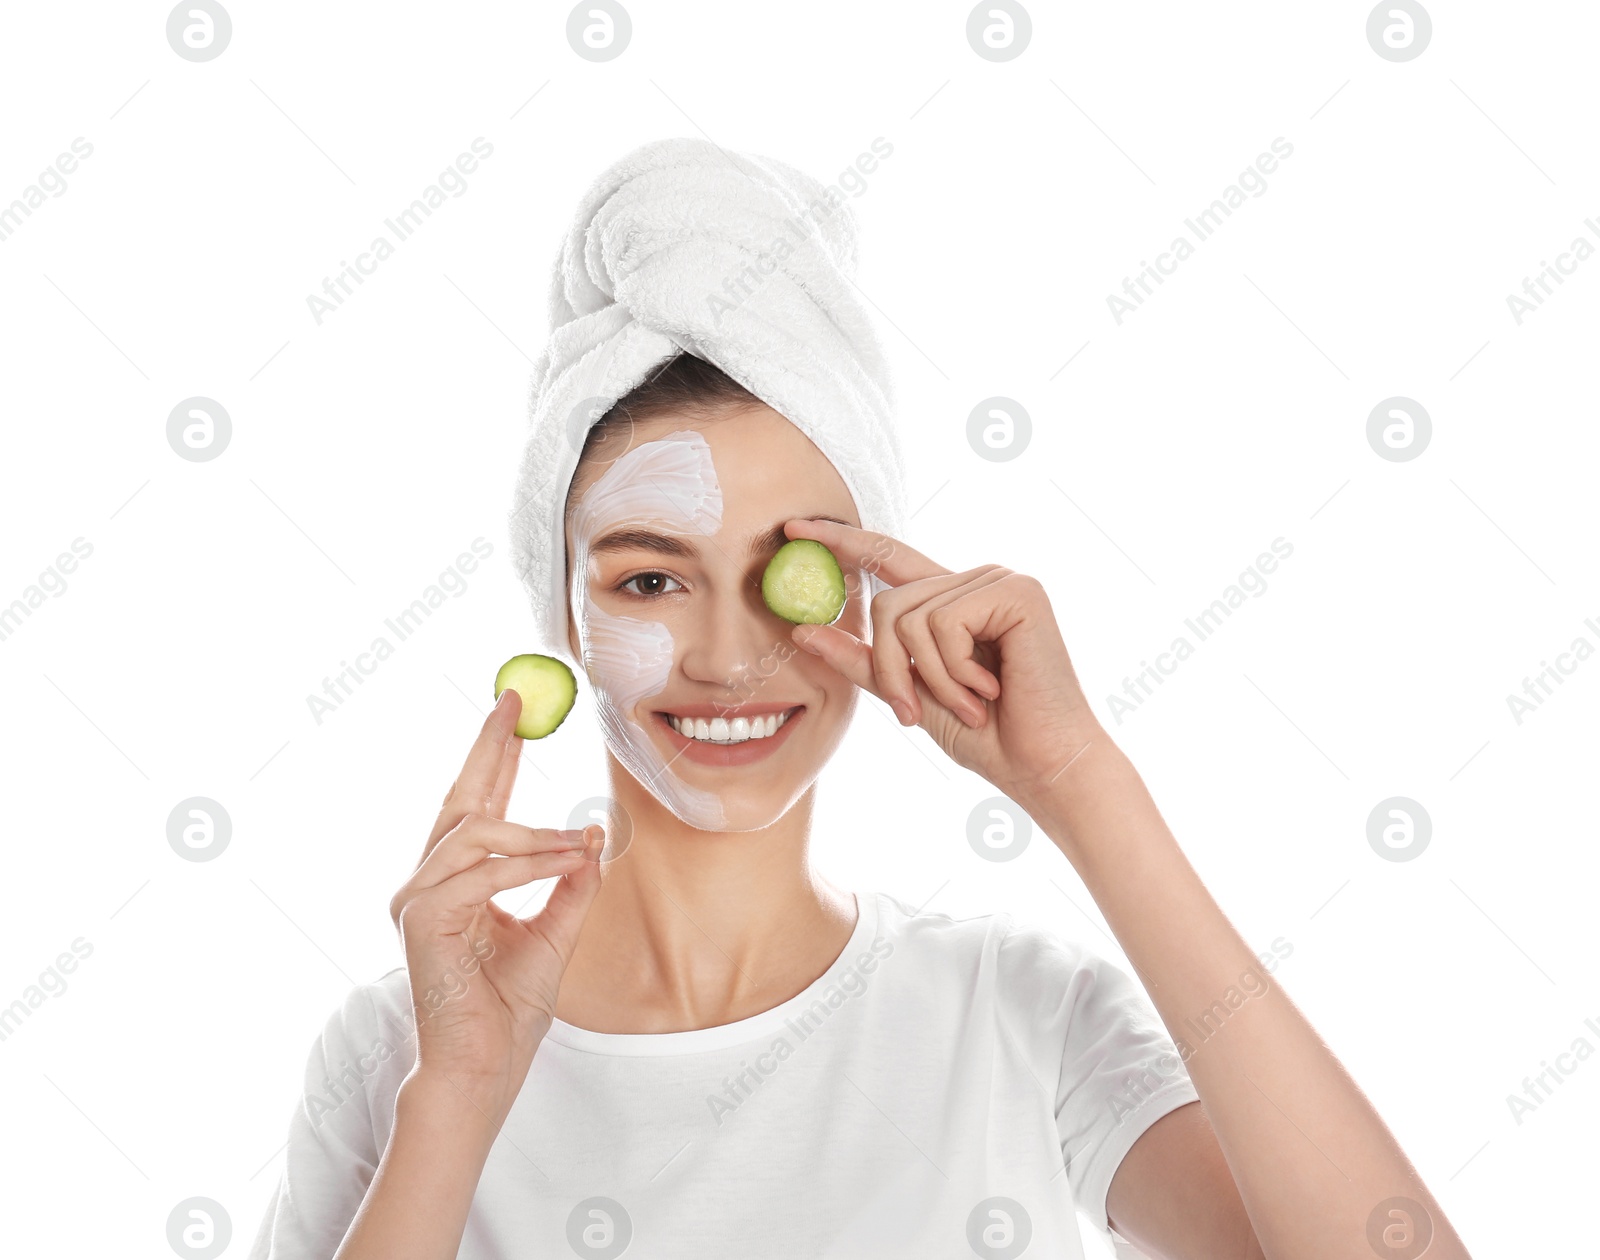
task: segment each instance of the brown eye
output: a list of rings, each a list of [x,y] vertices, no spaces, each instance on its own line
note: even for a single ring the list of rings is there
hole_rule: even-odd
[[[619,588],[639,598],[649,599],[668,592],[660,584],[667,582],[676,582],[676,579],[657,571],[647,571],[633,576],[621,583]],[[641,589],[635,590],[628,589],[635,583],[642,584]]]

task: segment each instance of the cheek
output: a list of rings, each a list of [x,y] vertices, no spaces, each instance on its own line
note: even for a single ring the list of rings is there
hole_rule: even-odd
[[[672,669],[674,647],[671,635],[663,624],[607,615],[599,611],[590,600],[582,631],[583,663],[592,684],[605,693],[612,703],[626,712],[641,700],[663,691]]]

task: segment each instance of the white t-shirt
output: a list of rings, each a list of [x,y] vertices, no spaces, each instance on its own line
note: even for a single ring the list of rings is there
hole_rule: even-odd
[[[706,1029],[656,1034],[605,1034],[554,1021],[486,1161],[464,1230],[459,1260],[740,1258],[1048,1256],[1082,1260],[1075,1207],[1104,1231],[1109,1180],[1135,1139],[1159,1117],[1199,1096],[1146,994],[1124,971],[1085,946],[1000,913],[959,919],[915,909],[886,892],[863,892],[852,937],[831,968],[800,994],[757,1016]],[[404,967],[353,990],[312,1047],[278,1188],[252,1247],[251,1260],[326,1260],[336,1251],[369,1186],[392,1129],[396,1091],[415,1061],[414,1021]]]

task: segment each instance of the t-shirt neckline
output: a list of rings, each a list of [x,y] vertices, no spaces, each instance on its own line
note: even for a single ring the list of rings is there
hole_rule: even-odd
[[[772,1008],[741,1020],[708,1028],[661,1033],[621,1034],[592,1031],[553,1018],[544,1038],[568,1048],[598,1054],[624,1056],[659,1056],[694,1053],[727,1048],[762,1038],[784,1027],[786,1022],[816,1001],[819,995],[853,964],[856,955],[876,937],[879,920],[879,894],[875,891],[853,893],[858,915],[849,940],[825,972],[798,994]]]

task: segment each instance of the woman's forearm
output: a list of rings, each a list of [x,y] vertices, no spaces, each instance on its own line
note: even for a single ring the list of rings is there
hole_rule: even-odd
[[[1429,1214],[1434,1236],[1428,1260],[1462,1260],[1468,1252],[1370,1102],[1285,992],[1268,978],[1256,956],[1213,899],[1166,825],[1136,768],[1109,736],[1098,730],[1080,755],[1049,783],[1018,802],[1059,847],[1081,876],[1179,1048],[1268,1260],[1368,1254],[1368,1220],[1386,1199],[1411,1199]]]
[[[504,1116],[487,1113],[451,1083],[414,1072],[401,1083],[397,1096],[394,1126],[374,1178],[334,1260],[455,1260],[468,1213],[486,1160]]]

